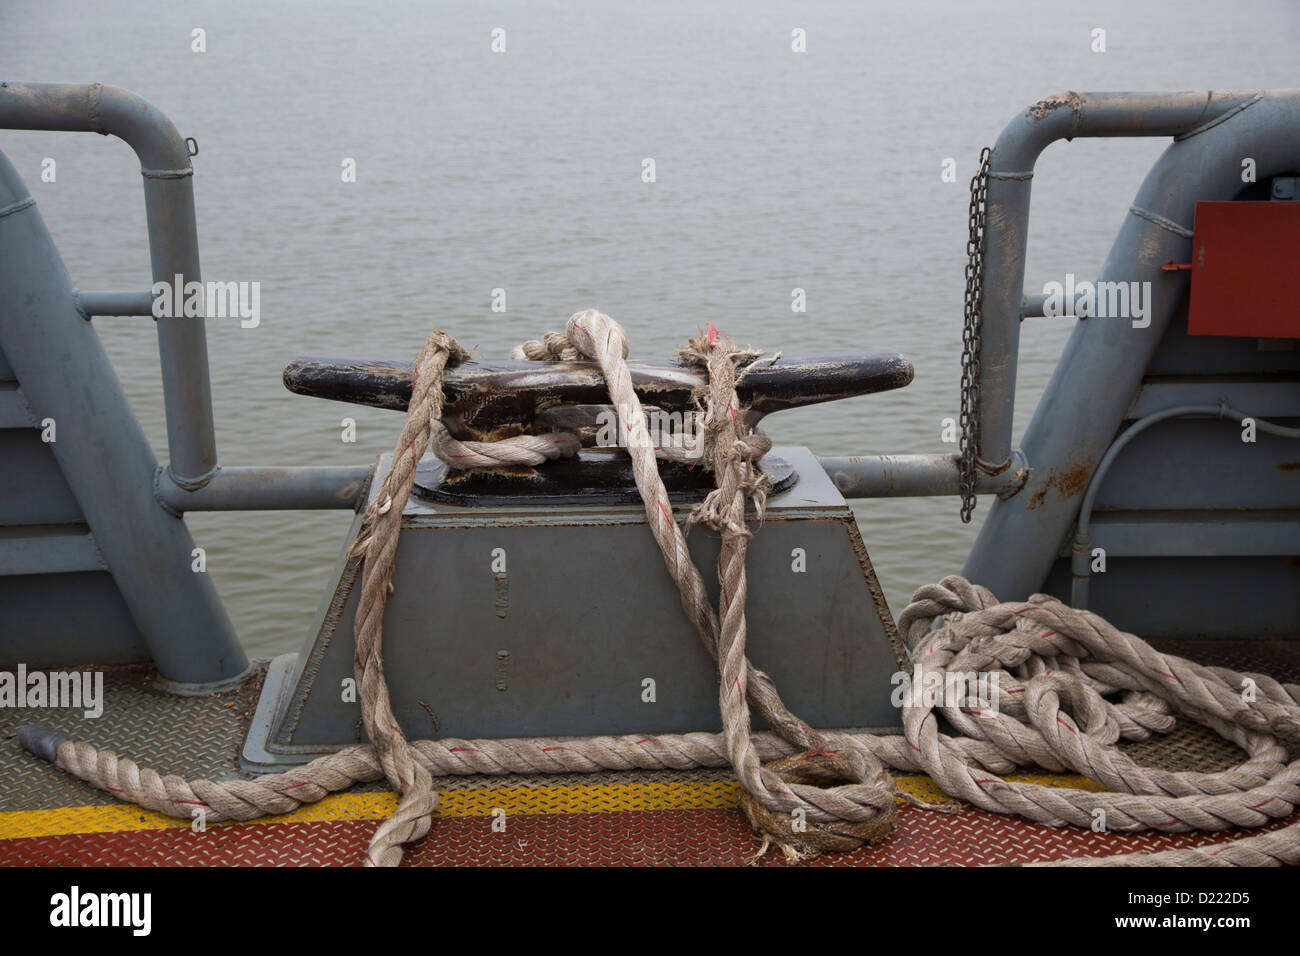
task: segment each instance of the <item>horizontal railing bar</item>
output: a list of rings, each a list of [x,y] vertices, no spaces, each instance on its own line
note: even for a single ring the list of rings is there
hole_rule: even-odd
[[[153,298],[152,292],[84,291],[78,290],[75,296],[78,308],[88,318],[98,316],[152,316]]]
[[[351,466],[273,467],[256,466],[238,467],[221,467],[202,488],[187,490],[176,484],[167,469],[158,469],[155,480],[155,495],[164,506],[176,514],[192,511],[301,510],[358,509],[373,472],[374,465]]]
[[[911,497],[959,495],[960,491],[959,455],[930,454],[926,455],[890,455],[835,457],[818,457],[819,462],[833,481],[841,494],[848,498]],[[1002,494],[1015,493],[1028,477],[1028,466],[1016,450],[1012,457],[1012,465],[996,476],[977,471],[976,492],[982,494]]]
[[[181,285],[201,281],[189,146],[173,124],[157,107],[128,91],[98,83],[86,85],[0,82],[0,128],[92,132],[119,137],[132,147],[140,160],[153,281],[171,283],[179,276]],[[218,465],[213,416],[204,318],[176,316],[159,319],[157,323],[171,472],[184,484],[201,485]]]

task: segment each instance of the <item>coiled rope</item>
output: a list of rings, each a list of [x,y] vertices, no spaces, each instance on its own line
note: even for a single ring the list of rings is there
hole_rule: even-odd
[[[718,565],[721,619],[713,608],[671,511],[626,363],[629,344],[619,324],[590,309],[570,318],[566,332],[521,347],[525,356],[559,361],[583,355],[599,363],[623,427],[649,524],[689,617],[718,667],[723,734],[603,737],[561,742],[547,739],[408,741],[395,721],[383,675],[382,624],[400,526],[418,462],[441,426],[442,372],[467,354],[447,335],[435,331],[420,354],[408,416],[388,474],[349,553],[365,562],[356,621],[356,666],[370,746],[352,746],[283,773],[223,782],[164,776],[106,750],[28,727],[19,738],[60,768],[129,802],[184,819],[204,805],[210,822],[283,814],[355,783],[386,779],[401,798],[397,811],[374,833],[364,862],[377,867],[400,863],[403,845],[426,835],[436,806],[432,775],[583,772],[733,766],[743,788],[742,806],[755,829],[793,859],[885,837],[896,825],[894,787],[886,769],[927,773],[948,793],[990,812],[1016,814],[1041,824],[1093,826],[1101,816],[1108,832],[1216,830],[1258,826],[1289,816],[1300,803],[1300,760],[1288,764],[1285,742],[1300,743],[1300,686],[1165,655],[1096,616],[1039,593],[1025,602],[999,603],[991,592],[954,575],[918,590],[898,621],[919,681],[944,686],[948,675],[997,675],[994,700],[954,705],[921,693],[904,701],[902,737],[814,731],[785,708],[770,678],[745,657],[746,501],[762,517],[768,484],[756,462],[771,444],[747,425],[734,386],[758,353],[738,349],[713,329],[681,350],[682,359],[708,368],[710,386],[700,398],[706,430],[705,464],[715,472],[717,488],[693,508],[686,524],[704,523],[723,536]],[[1184,773],[1139,767],[1115,745],[1172,729],[1175,713],[1200,721],[1247,752],[1247,762],[1220,773]],[[1066,861],[1084,865],[1271,865],[1300,863],[1300,823],[1278,830],[1209,847]],[[1113,789],[1102,793],[1013,782],[1000,777],[1025,764],[1080,773]],[[551,442],[536,452],[553,458],[572,447],[571,437],[533,436]],[[750,704],[775,733],[751,733]],[[940,714],[963,736],[939,733]]]

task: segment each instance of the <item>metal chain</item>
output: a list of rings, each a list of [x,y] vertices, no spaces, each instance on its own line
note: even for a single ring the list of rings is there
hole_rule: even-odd
[[[976,505],[976,463],[979,441],[979,391],[984,262],[984,239],[987,186],[992,151],[986,146],[981,153],[979,169],[971,181],[970,195],[963,338],[963,350],[961,359],[960,462],[959,481],[961,500],[961,521],[968,524]]]

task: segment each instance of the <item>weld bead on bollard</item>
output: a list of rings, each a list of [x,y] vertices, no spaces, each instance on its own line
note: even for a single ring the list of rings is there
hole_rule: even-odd
[[[41,725],[28,725],[18,730],[18,740],[21,746],[31,753],[51,763],[56,763],[58,748],[70,739],[66,736]]]

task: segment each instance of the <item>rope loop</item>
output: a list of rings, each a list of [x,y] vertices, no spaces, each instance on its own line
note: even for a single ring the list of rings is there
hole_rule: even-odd
[[[808,821],[801,809],[790,813],[774,812],[743,789],[740,795],[741,807],[752,828],[762,839],[762,845],[749,862],[756,862],[773,844],[781,850],[787,862],[793,863],[814,858],[824,852],[845,852],[885,838],[897,827],[897,813],[893,781],[878,762],[869,767],[860,750],[844,754],[810,751],[786,757],[763,765],[763,771],[788,784],[827,789],[849,785],[880,787],[879,812],[874,819],[856,823],[841,821],[830,823]]]
[[[553,362],[582,360],[583,355],[564,334],[556,332],[547,332],[541,340],[527,341],[515,347],[510,354],[511,360],[524,360]]]

